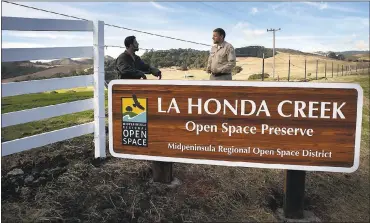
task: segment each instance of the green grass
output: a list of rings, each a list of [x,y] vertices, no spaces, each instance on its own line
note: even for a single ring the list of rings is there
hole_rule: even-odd
[[[83,91],[81,92],[76,92],[54,93],[40,93],[14,96],[2,98],[2,107],[1,112],[2,114],[17,111],[34,108],[63,103],[92,98],[94,93],[91,91]]]
[[[55,117],[43,120],[27,123],[11,126],[2,129],[2,140],[3,142],[34,135],[38,134],[68,127],[93,121],[94,117],[94,112],[92,110],[87,111]]]
[[[327,80],[323,79],[323,78],[317,81],[316,80],[312,80],[312,82],[326,82],[345,83],[358,83],[363,89],[364,97],[369,98],[369,86],[370,88],[369,81],[370,73],[367,75],[356,75],[342,76],[331,78],[331,77]]]

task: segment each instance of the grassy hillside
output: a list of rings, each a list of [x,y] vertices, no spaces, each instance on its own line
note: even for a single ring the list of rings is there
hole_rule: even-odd
[[[67,76],[85,75],[86,74],[85,70],[91,70],[88,73],[92,74],[93,72],[91,66],[92,65],[58,65],[58,66],[48,69],[26,75],[9,78],[2,80],[3,83],[10,82],[22,81],[35,80],[42,79],[55,78]]]
[[[315,54],[303,52],[298,50],[283,48],[276,48],[277,53],[278,52],[294,55],[300,55],[313,56],[317,57],[317,55]]]
[[[365,54],[369,55],[370,51],[343,51],[341,52],[337,52],[337,54],[343,54],[345,56],[350,56],[363,55],[367,55]]]
[[[53,66],[45,64],[40,63],[36,64],[32,63],[28,61],[24,61],[20,62],[3,62],[1,65],[1,79],[6,79],[19,76],[30,74],[41,71],[49,69]]]

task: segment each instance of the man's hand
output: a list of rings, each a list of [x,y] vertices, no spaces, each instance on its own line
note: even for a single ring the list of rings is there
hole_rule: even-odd
[[[160,70],[157,74],[158,80],[161,80],[162,76],[161,71]]]
[[[141,75],[142,80],[143,79],[147,79],[146,75],[144,75],[146,74],[142,72]]]
[[[162,77],[161,71],[159,69],[152,67],[151,70],[151,74],[152,72],[153,76],[155,76],[160,80]]]

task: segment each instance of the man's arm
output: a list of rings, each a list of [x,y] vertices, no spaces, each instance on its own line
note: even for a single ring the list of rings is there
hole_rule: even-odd
[[[151,66],[147,64],[138,56],[137,55],[135,59],[137,60],[138,69],[143,72],[147,74],[150,74],[151,72]]]
[[[217,69],[219,73],[232,73],[232,69],[236,66],[236,56],[234,48],[231,46],[230,46],[227,52],[227,58],[228,62],[224,65]]]
[[[121,75],[128,77],[137,78],[142,78],[146,79],[145,73],[132,67],[129,63],[122,58],[118,58],[116,62],[116,66],[118,71],[119,71]]]
[[[161,71],[158,69],[147,64],[139,57],[137,57],[137,60],[139,65],[139,69],[143,72],[148,74],[152,74],[154,76],[162,78],[161,77]]]

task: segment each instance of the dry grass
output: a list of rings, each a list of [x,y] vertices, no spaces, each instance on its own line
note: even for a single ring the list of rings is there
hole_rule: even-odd
[[[109,157],[103,162],[92,159],[93,155],[92,146],[92,137],[88,136],[49,146],[43,150],[32,150],[28,152],[13,155],[3,161],[3,175],[12,168],[22,166],[26,176],[30,174],[38,168],[41,173],[58,167],[62,168],[58,175],[51,176],[39,174],[47,179],[37,186],[30,186],[16,185],[23,180],[19,180],[12,184],[11,177],[3,177],[3,191],[5,195],[2,204],[2,221],[7,222],[57,220],[99,222],[160,222],[239,221],[243,219],[249,221],[276,221],[271,208],[275,209],[279,204],[282,184],[280,171],[199,165],[174,164],[174,175],[182,181],[181,186],[172,189],[165,185],[151,182],[151,170],[149,162],[117,159]]]
[[[174,163],[174,175],[181,180],[181,186],[174,188],[151,182],[151,174],[150,162],[118,159],[109,156],[104,162],[93,159],[92,136],[85,136],[63,143],[57,143],[41,150],[37,149],[13,155],[3,160],[2,197],[2,222],[38,222],[43,221],[94,222],[198,222],[202,221],[215,222],[276,222],[275,211],[282,206],[284,171],[263,169],[184,164]],[[368,168],[369,163],[362,159],[360,170],[352,174],[316,173],[307,173],[305,209],[313,211],[318,217],[325,221],[358,222],[368,222],[369,187]],[[24,177],[38,170],[40,176],[46,179],[39,184],[23,187],[21,178],[12,183],[12,177],[4,176],[6,172],[16,167],[21,167],[25,172]],[[52,174],[56,168],[62,168],[57,174]]]

